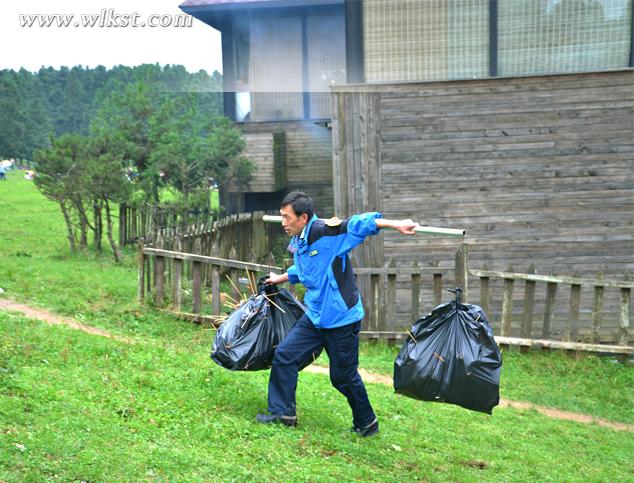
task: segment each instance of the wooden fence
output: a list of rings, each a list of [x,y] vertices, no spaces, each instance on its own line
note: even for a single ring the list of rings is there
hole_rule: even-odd
[[[134,229],[124,230],[129,244],[133,241],[137,244],[142,243],[144,247],[161,249],[205,256],[235,260],[249,260],[250,262],[275,264],[271,257],[274,251],[280,252],[284,250],[275,249],[277,243],[286,246],[285,234],[279,225],[264,223],[263,216],[268,213],[260,210],[259,212],[235,214],[217,219],[210,218],[202,220],[198,223],[194,223],[183,226],[176,224],[171,224],[162,228],[156,227],[147,232],[147,237],[130,237],[137,233]],[[132,218],[125,218],[124,223],[130,228],[136,226],[130,220],[147,220],[148,217],[132,210]]]
[[[137,244],[142,238],[146,244],[153,243],[162,233],[165,239],[165,233],[187,233],[193,231],[211,231],[214,223],[217,219],[209,209],[197,209],[185,210],[177,207],[144,205],[137,207],[121,204],[119,208],[119,246]]]
[[[547,276],[530,273],[520,273],[479,270],[470,270],[469,274],[480,278],[480,304],[487,314],[490,306],[490,296],[489,285],[491,279],[500,279],[504,281],[501,321],[501,336],[508,337],[512,336],[513,312],[513,293],[517,281],[524,281],[523,311],[520,323],[521,338],[530,339],[534,331],[533,326],[536,284],[540,283],[546,285],[541,334],[541,339],[551,339],[553,335],[553,324],[557,295],[560,287],[567,284],[570,288],[567,323],[563,331],[563,340],[575,342],[580,338],[579,329],[582,287],[589,287],[593,294],[589,342],[598,344],[601,340],[600,333],[604,312],[605,289],[619,291],[620,299],[618,317],[618,330],[614,342],[623,346],[628,345],[629,340],[631,291],[634,286],[627,273],[624,281],[612,281],[604,280],[600,272],[596,279],[562,276]]]
[[[280,267],[238,261],[194,254],[178,252],[141,246],[139,251],[138,266],[139,275],[138,282],[138,297],[140,302],[144,302],[147,294],[152,293],[154,303],[159,307],[167,306],[168,298],[170,309],[179,315],[195,321],[214,321],[221,312],[221,274],[230,282],[231,290],[230,300],[238,301],[243,300],[243,292],[240,288],[241,282],[240,273],[248,281],[249,291],[253,292],[258,279],[258,272],[281,271]],[[191,266],[191,289],[187,290],[183,287],[184,275],[184,264]],[[184,292],[191,292],[191,312],[184,307]],[[209,307],[203,307],[204,295],[208,288],[211,296]],[[209,278],[204,277],[208,272]]]
[[[604,280],[601,275],[594,279],[574,277],[480,270],[468,268],[468,245],[464,244],[456,251],[454,267],[397,267],[394,261],[381,268],[355,268],[355,274],[361,288],[366,312],[362,333],[365,338],[395,342],[407,336],[406,329],[425,312],[423,304],[435,306],[450,298],[442,290],[459,285],[463,288],[462,302],[475,303],[483,307],[496,331],[496,340],[501,344],[518,346],[524,349],[535,347],[634,355],[632,343],[630,317],[631,292],[634,286],[627,273],[624,281]],[[214,320],[222,311],[220,284],[224,279],[231,279],[231,296],[235,301],[242,297],[239,280],[250,281],[257,277],[257,272],[282,271],[282,267],[276,265],[273,260],[267,264],[244,262],[231,259],[142,246],[139,252],[139,297],[142,301],[150,291],[157,306],[165,306],[168,302],[172,310],[191,320]],[[616,292],[620,298],[617,335],[600,337],[605,311],[606,290]],[[561,297],[556,297],[562,286],[570,287],[570,296],[566,303],[568,309],[563,336],[552,331],[557,306],[561,309]],[[593,291],[590,326],[582,328],[591,333],[580,342],[582,301],[581,294],[582,286]],[[491,287],[495,280],[503,282],[502,309],[500,315],[493,312]],[[521,317],[513,317],[514,294],[520,281],[524,283]],[[183,304],[183,280],[187,265],[191,288],[190,312]],[[537,317],[539,285],[544,285],[543,316]],[[479,293],[469,290],[479,284]],[[210,302],[206,305],[206,293],[210,294]],[[541,330],[536,322],[541,317]]]
[[[630,322],[631,291],[634,287],[629,274],[625,274],[623,281],[605,280],[600,272],[595,279],[574,277],[468,269],[468,246],[464,244],[457,253],[455,268],[424,267],[398,268],[393,266],[384,268],[356,268],[357,278],[366,277],[366,289],[363,295],[366,309],[366,325],[363,333],[367,338],[394,341],[407,337],[406,329],[421,316],[421,286],[426,285],[434,306],[449,298],[443,294],[443,287],[462,286],[464,291],[461,301],[480,305],[496,329],[496,340],[503,345],[518,346],[524,350],[533,347],[634,355],[632,328]],[[604,326],[606,290],[618,297],[618,310],[609,315],[617,320],[616,330]],[[581,326],[582,288],[592,291],[592,305],[588,310],[591,314],[589,326]],[[503,283],[501,314],[492,310],[491,284],[497,279]],[[524,292],[519,317],[514,317],[513,304],[515,291],[519,281],[524,282]],[[564,319],[557,321],[565,326],[555,334],[553,328],[557,308],[561,309],[562,304],[567,304],[567,313]],[[537,293],[543,293],[543,315],[539,324],[535,323],[537,316]],[[570,290],[569,299],[563,300],[557,296],[562,286],[568,286]],[[405,287],[406,296],[397,297],[397,275],[401,278],[400,285]],[[480,289],[478,294],[469,290],[476,282]],[[536,290],[540,284],[545,286],[543,291]]]

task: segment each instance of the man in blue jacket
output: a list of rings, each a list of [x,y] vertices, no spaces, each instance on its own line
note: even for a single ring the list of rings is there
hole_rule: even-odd
[[[295,396],[299,369],[321,348],[325,348],[330,360],[330,381],[347,399],[353,414],[353,431],[363,437],[375,434],[379,431],[378,421],[369,401],[365,387],[358,371],[359,330],[364,313],[362,302],[354,278],[348,253],[370,235],[376,235],[381,228],[392,228],[404,234],[413,235],[417,224],[409,220],[386,220],[378,213],[359,214],[342,221],[338,219],[320,220],[314,213],[313,199],[301,192],[292,192],[281,201],[282,228],[292,237],[289,247],[295,263],[282,275],[270,274],[267,284],[302,283],[306,288],[304,302],[307,307],[306,315],[301,318],[276,350],[270,374],[268,393],[268,414],[258,414],[256,420],[260,423],[281,423],[291,427],[297,424]]]

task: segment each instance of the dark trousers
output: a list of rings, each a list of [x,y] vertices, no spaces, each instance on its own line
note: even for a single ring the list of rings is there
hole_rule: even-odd
[[[358,371],[358,358],[360,322],[332,329],[317,329],[307,317],[303,316],[292,329],[276,350],[270,374],[268,393],[268,409],[271,414],[295,416],[296,412],[296,402],[295,398],[299,368],[321,348],[325,348],[330,360],[330,379],[333,386],[346,397],[352,410],[354,427],[364,428],[375,420],[375,415],[368,398],[366,390]]]

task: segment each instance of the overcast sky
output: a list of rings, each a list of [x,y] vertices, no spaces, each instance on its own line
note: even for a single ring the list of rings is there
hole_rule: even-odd
[[[59,67],[81,65],[88,68],[103,65],[108,68],[118,64],[133,66],[145,63],[182,64],[192,73],[204,68],[210,74],[215,70],[222,72],[220,33],[194,18],[190,27],[130,27],[98,27],[99,23],[124,24],[126,14],[130,24],[135,13],[137,23],[152,21],[157,24],[173,22],[171,15],[184,14],[179,8],[180,0],[157,0],[142,2],[138,0],[106,0],[102,2],[70,0],[45,1],[41,0],[31,0],[27,2],[3,1],[0,6],[0,69],[24,69],[36,71],[43,66]],[[74,16],[68,27],[55,26],[39,27],[36,20],[31,27],[21,26],[19,14],[65,14]],[[82,27],[82,14],[102,15],[93,27]]]

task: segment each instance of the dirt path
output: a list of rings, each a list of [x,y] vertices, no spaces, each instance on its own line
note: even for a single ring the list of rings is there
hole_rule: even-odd
[[[136,343],[133,339],[114,335],[105,330],[89,326],[55,314],[49,311],[30,307],[5,298],[0,298],[0,310],[4,310],[20,312],[29,318],[40,320],[51,325],[65,325],[84,332],[109,338],[125,343],[132,344]],[[559,410],[537,405],[527,402],[501,399],[498,407],[508,407],[523,410],[534,410],[541,414],[554,419],[564,420],[588,424],[594,424],[616,430],[634,432],[634,424],[620,423],[580,413]],[[365,382],[381,384],[393,387],[392,377],[388,375],[376,374],[360,368],[359,373]],[[326,367],[311,365],[303,370],[315,374],[328,375],[329,369]]]
[[[15,302],[9,299],[4,298],[0,298],[0,309],[19,312],[23,313],[26,317],[39,320],[51,325],[65,325],[70,327],[93,335],[97,335],[109,338],[130,344],[135,344],[134,340],[129,338],[114,335],[105,330],[93,327],[77,322],[72,319],[63,317],[46,310],[35,308]]]

